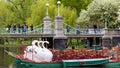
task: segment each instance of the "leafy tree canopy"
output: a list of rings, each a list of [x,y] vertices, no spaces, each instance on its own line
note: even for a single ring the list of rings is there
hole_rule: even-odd
[[[82,9],[87,9],[85,8],[89,5],[88,4],[92,2],[94,0],[59,0],[66,6],[70,6],[68,7],[75,8],[77,11],[77,15],[79,15],[79,13],[81,10]]]
[[[51,17],[53,22],[54,22],[55,15],[56,17],[57,15],[58,9],[57,5],[56,0],[5,0],[7,1],[3,0],[1,1],[0,2],[0,23],[4,23],[5,26],[9,24],[12,25],[16,24],[20,24],[27,23],[28,25],[33,24],[34,24],[34,26],[38,25],[42,23],[43,23],[43,19],[46,15],[46,7],[45,5],[48,1],[49,5],[49,16]],[[62,3],[60,7],[60,11],[61,17],[62,15],[64,19],[64,23],[66,23],[70,25],[74,26],[76,25],[77,13],[76,9],[66,6],[65,7]]]
[[[82,23],[82,24],[85,23],[84,25],[89,24],[93,22],[100,24],[103,24],[100,26],[103,26],[106,20],[107,23],[108,21],[108,27],[112,28],[116,28],[113,26],[116,26],[120,23],[116,23],[116,22],[118,15],[117,16],[118,8],[118,4],[119,0],[94,0],[93,2],[89,4],[86,10],[82,10],[78,19],[78,21]]]
[[[26,23],[26,19],[29,17],[30,17],[31,12],[30,9],[31,5],[35,3],[35,0],[7,0],[7,1],[9,4],[9,11],[13,11],[11,12],[13,13],[15,18],[12,19],[16,20],[12,22],[14,23]]]
[[[7,2],[1,1],[0,2],[0,26],[6,27],[5,26],[5,25],[9,24],[14,21],[10,18],[12,18],[14,17],[14,16],[12,12],[11,11],[10,12],[8,8],[9,4]]]
[[[52,22],[54,22],[55,16],[57,16],[58,12],[58,8],[57,5],[56,0],[48,0],[50,1],[46,0],[42,1],[44,0],[38,0],[35,5],[34,3],[31,7],[31,12],[32,10],[31,17],[28,17],[30,18],[26,20],[31,23],[37,22],[35,24],[37,25],[43,22],[43,19],[46,15],[46,7],[45,5],[48,1],[49,5],[48,12],[50,17],[52,18]],[[77,17],[77,15],[76,10],[69,7],[65,7],[61,2],[60,9],[60,15],[63,16],[64,20],[63,18],[64,22],[65,23],[66,23],[73,26],[77,25],[75,24]]]

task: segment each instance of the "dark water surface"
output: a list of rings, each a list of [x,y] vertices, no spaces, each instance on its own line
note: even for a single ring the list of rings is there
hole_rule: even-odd
[[[87,66],[75,67],[66,67],[69,68],[107,68],[103,65],[99,66]]]
[[[118,64],[114,63],[116,64],[112,63],[113,64],[110,63],[102,65],[91,66],[87,66],[75,67],[65,67],[68,68],[120,68],[120,62],[116,63]]]
[[[114,65],[109,66],[103,65],[99,65],[95,66],[87,66],[75,67],[65,67],[68,68],[120,68],[120,65],[116,65],[118,66]],[[16,68],[14,67],[8,67],[0,66],[0,68]],[[50,67],[46,67],[44,68],[48,68]]]

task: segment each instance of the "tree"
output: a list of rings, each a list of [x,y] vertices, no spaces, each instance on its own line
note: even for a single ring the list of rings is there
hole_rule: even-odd
[[[8,9],[9,4],[7,2],[1,1],[0,2],[0,27],[5,27],[5,25],[10,24],[13,20],[12,19],[14,16]]]
[[[90,18],[88,12],[89,11],[83,10],[82,10],[78,19],[78,21],[83,29],[86,25],[86,24],[90,24],[88,23]]]
[[[112,29],[112,26],[115,22],[117,18],[118,14],[117,16],[118,6],[118,4],[119,0],[94,0],[93,2],[88,5],[87,10],[82,10],[78,19],[79,20],[82,22],[91,22],[89,23],[94,22],[96,22],[100,24],[104,24],[105,20],[106,19],[108,23],[108,27],[111,27]],[[84,19],[85,17],[88,19]],[[83,16],[84,18],[82,18]]]
[[[45,5],[48,1],[50,5],[49,8],[49,15],[52,19],[53,22],[56,15],[57,17],[57,9],[58,11],[56,0],[43,0],[45,1],[41,0],[9,0],[3,1],[5,0],[1,1],[0,0],[1,4],[0,4],[1,6],[0,7],[1,11],[0,9],[1,14],[0,12],[1,16],[1,22],[4,22],[6,27],[7,24],[13,25],[14,24],[20,24],[27,23],[29,25],[34,23],[35,26],[38,25],[43,22],[43,18],[44,18],[46,13],[46,9]],[[72,7],[64,6],[64,4],[61,4],[60,8],[60,12],[61,16],[63,16],[64,23],[66,23],[72,26],[76,26],[77,13],[76,9]],[[4,11],[4,15],[3,13]]]
[[[77,12],[77,15],[79,15],[79,13],[82,9],[86,9],[87,5],[93,0],[59,0],[66,6],[68,6],[72,8],[75,8]]]
[[[118,27],[120,30],[120,3],[119,1],[118,12],[118,16],[116,22],[111,26],[114,27]]]
[[[43,0],[45,1],[41,0],[38,0],[36,3],[31,6],[31,10],[32,12],[31,15],[32,16],[27,19],[27,22],[31,23],[35,23],[35,25],[39,25],[39,24],[43,23],[43,19],[46,15],[46,6],[45,5],[48,1],[48,0]],[[63,16],[64,20],[63,18],[64,22],[65,23],[66,23],[70,25],[75,26],[76,24],[77,15],[76,10],[69,7],[66,7],[62,4],[61,3],[60,10],[60,15]],[[49,15],[52,19],[53,22],[56,15],[57,17],[57,11],[58,13],[57,9],[58,10],[56,1],[54,0],[49,0],[49,11]]]
[[[13,15],[14,13],[15,18],[13,19],[15,19],[14,23],[25,23],[27,18],[29,17],[31,13],[30,8],[33,3],[35,3],[35,0],[7,0],[7,1],[9,4],[9,10],[12,11]]]

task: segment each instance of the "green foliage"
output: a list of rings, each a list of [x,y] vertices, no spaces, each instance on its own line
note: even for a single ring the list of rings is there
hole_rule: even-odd
[[[80,15],[78,19],[78,23],[79,21],[81,26],[83,29],[85,25],[88,24],[90,18],[89,15],[88,11],[84,10],[83,9],[80,13]]]
[[[31,12],[30,9],[31,6],[34,2],[34,0],[11,0],[13,1],[9,0],[7,1],[10,3],[9,6],[9,10],[13,12],[11,13],[13,13],[15,18],[14,17],[15,21],[12,22],[14,23],[25,23],[27,18],[30,17]]]
[[[83,41],[82,43],[82,39],[78,39],[74,38],[75,39],[71,39],[71,42],[70,41],[70,40],[69,38],[69,43],[70,43],[72,44],[69,44],[69,47],[67,48],[71,49],[74,45],[75,49],[80,49],[85,48],[85,44],[86,45]]]
[[[7,26],[8,24],[12,25],[20,23],[19,24],[27,23],[28,25],[33,24],[34,24],[34,26],[38,25],[42,23],[43,23],[43,19],[46,15],[46,7],[45,5],[48,1],[49,3],[49,15],[52,19],[53,23],[56,15],[57,17],[57,12],[58,12],[56,0],[48,0],[50,1],[46,0],[10,0],[4,1],[5,0],[1,1],[0,2],[0,25],[3,27]],[[62,17],[63,15],[64,19],[64,23],[66,23],[70,25],[75,26],[76,24],[77,13],[76,9],[66,6],[65,7],[62,3],[60,7],[60,13]]]
[[[87,5],[93,0],[59,0],[66,6],[70,6],[68,7],[75,8],[77,11],[77,15],[79,15],[79,13],[81,10],[82,9],[86,9]]]
[[[3,1],[0,1],[0,27],[5,27],[6,24],[11,24],[9,23],[13,20],[12,19],[10,19],[14,17],[12,13],[8,10],[8,6],[9,4]]]
[[[117,16],[118,8],[118,1],[120,0],[94,0],[93,2],[88,5],[87,10],[82,10],[78,19],[78,20],[83,23],[87,23],[90,22],[88,23],[95,22],[96,22],[100,24],[104,24],[106,18],[107,21],[105,22],[108,22],[108,27],[113,27],[111,26],[115,25],[115,21],[116,21],[118,14]]]
[[[46,8],[45,4],[47,3],[47,0],[42,1],[44,0],[38,0],[37,3],[32,5],[31,8],[32,14],[31,12],[31,17],[28,19],[27,20],[28,22],[33,23],[35,22],[36,25],[38,25],[42,23],[43,23],[43,19],[46,15]],[[63,18],[64,22],[65,23],[66,23],[70,25],[75,26],[76,25],[75,21],[76,23],[77,13],[76,15],[76,10],[69,7],[66,7],[62,4],[61,3],[60,10],[60,15],[63,16],[64,20]],[[55,18],[56,15],[57,17],[58,11],[57,4],[55,0],[50,0],[49,3],[49,9],[48,7],[49,11],[49,15],[52,19],[53,22]]]

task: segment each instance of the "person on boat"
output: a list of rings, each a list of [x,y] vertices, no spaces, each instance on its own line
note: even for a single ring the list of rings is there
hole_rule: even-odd
[[[106,48],[103,44],[102,48],[104,55],[105,56],[109,56],[109,50],[107,46]]]
[[[68,48],[69,44],[67,40],[65,43],[66,46],[64,47]]]
[[[116,47],[112,47],[113,53],[113,59],[119,59],[118,58],[118,46],[114,46]],[[117,61],[118,61],[119,60],[117,60]]]
[[[90,44],[89,40],[87,40],[87,44],[85,46],[86,49],[90,49]]]

